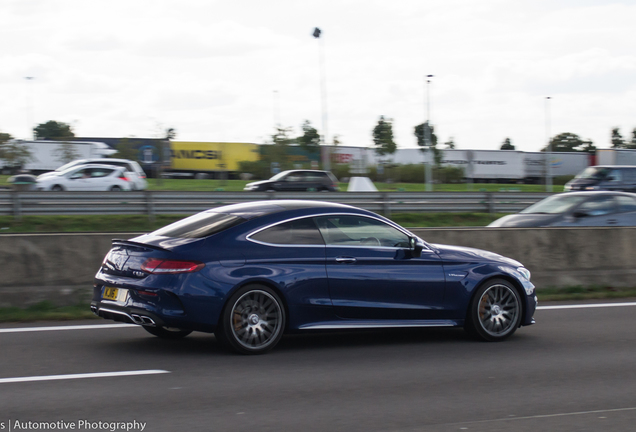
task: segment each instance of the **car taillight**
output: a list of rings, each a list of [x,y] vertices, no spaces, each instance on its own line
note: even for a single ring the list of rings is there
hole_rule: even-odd
[[[139,178],[144,179],[146,179],[146,175],[139,175]]]
[[[126,176],[122,174],[122,175],[119,176],[119,179],[126,181],[130,181],[130,179],[126,177]]]
[[[146,272],[153,274],[174,274],[195,272],[201,270],[206,264],[196,261],[168,260],[149,258],[141,265],[141,269]]]

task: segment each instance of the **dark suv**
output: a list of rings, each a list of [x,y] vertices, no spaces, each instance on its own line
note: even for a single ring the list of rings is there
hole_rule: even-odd
[[[338,180],[331,172],[314,170],[291,170],[281,172],[268,180],[253,182],[246,185],[244,191],[279,191],[283,192],[288,191],[338,191]]]

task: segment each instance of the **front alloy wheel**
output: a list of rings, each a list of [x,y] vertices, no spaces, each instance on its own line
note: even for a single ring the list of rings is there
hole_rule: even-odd
[[[222,317],[221,331],[222,337],[235,351],[245,354],[260,354],[271,350],[278,342],[282,336],[285,322],[285,315],[281,300],[275,292],[266,286],[258,285],[251,285],[238,290],[230,299]]]
[[[466,329],[472,334],[480,339],[488,341],[502,341],[514,333],[520,324],[522,312],[521,300],[517,290],[507,281],[500,279],[495,279],[488,282],[478,289],[471,303],[467,318]]]

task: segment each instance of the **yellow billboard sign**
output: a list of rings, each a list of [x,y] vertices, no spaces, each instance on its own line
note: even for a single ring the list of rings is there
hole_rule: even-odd
[[[244,161],[258,161],[260,156],[259,145],[248,143],[212,142],[187,142],[175,141],[170,143],[170,151],[171,167],[173,170],[196,171],[239,171],[239,162]]]

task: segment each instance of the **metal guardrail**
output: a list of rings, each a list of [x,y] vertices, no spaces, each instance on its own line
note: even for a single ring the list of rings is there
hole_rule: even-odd
[[[192,214],[223,205],[261,200],[290,199],[317,200],[347,204],[387,215],[397,212],[457,212],[514,213],[550,195],[546,193],[496,192],[352,192],[330,193],[305,192],[297,193],[265,192],[193,192],[171,191],[115,192],[10,192],[0,192],[0,215],[11,215],[17,218],[23,215],[90,215],[123,214],[148,215],[151,219],[154,215],[165,214]]]

